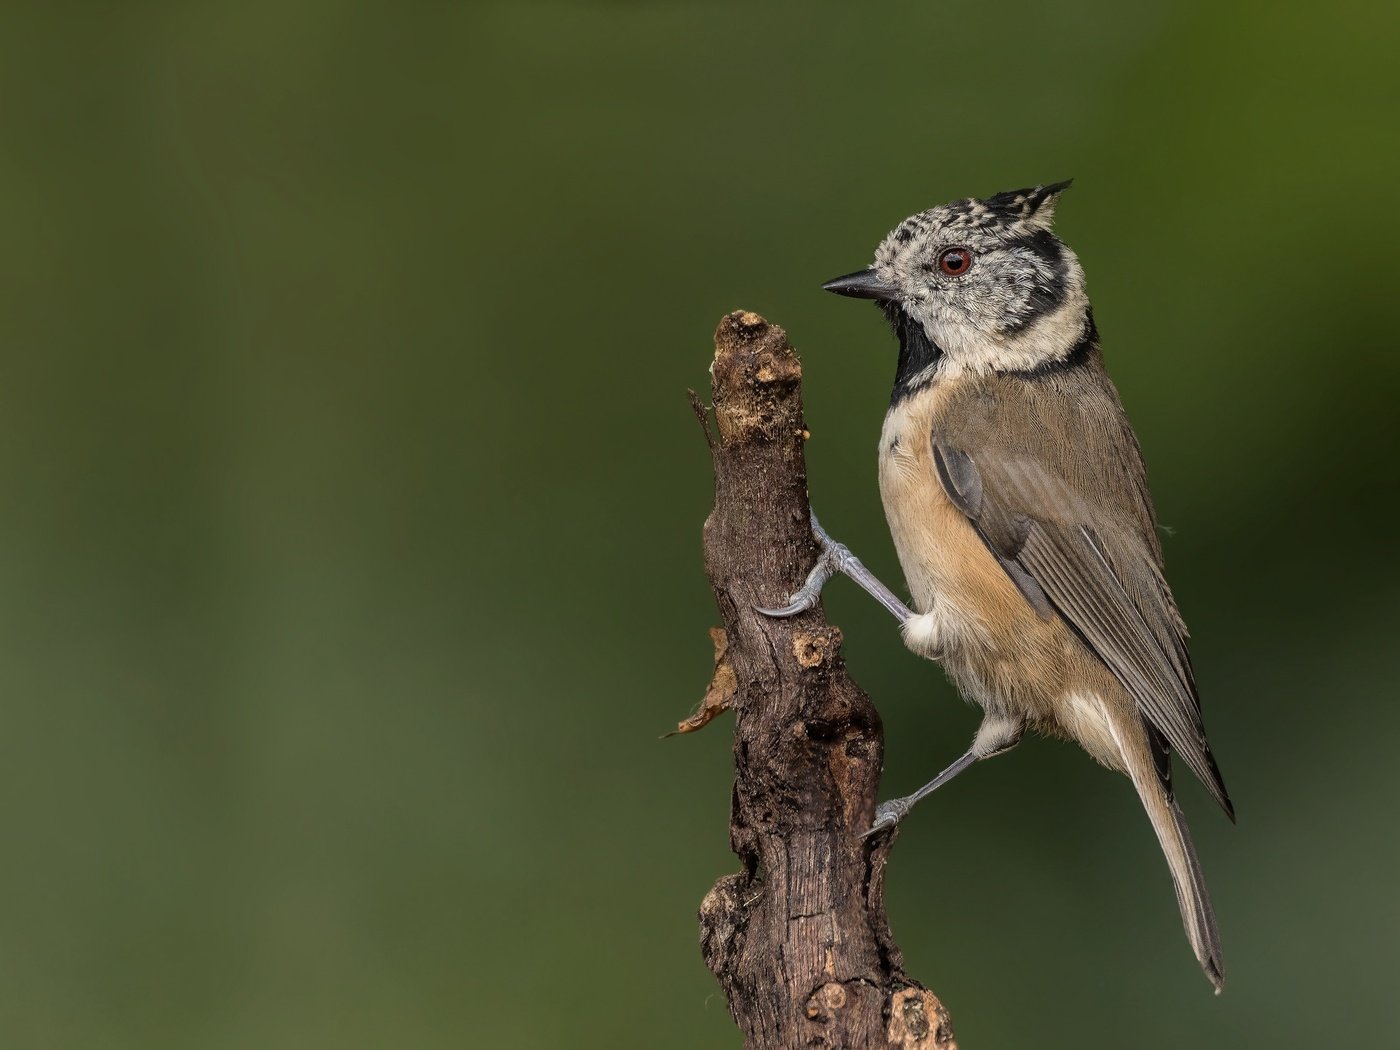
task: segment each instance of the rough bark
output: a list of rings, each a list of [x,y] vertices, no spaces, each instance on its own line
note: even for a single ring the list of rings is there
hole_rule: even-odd
[[[939,999],[905,973],[885,915],[882,884],[890,836],[866,842],[859,837],[873,819],[883,755],[882,723],[867,695],[848,677],[841,654],[842,633],[826,621],[820,607],[786,621],[756,614],[754,605],[778,606],[800,585],[817,554],[807,496],[800,364],[783,330],[751,312],[734,312],[718,327],[712,378],[715,430],[706,427],[714,462],[716,501],[704,529],[705,564],[724,623],[725,638],[716,638],[716,693],[735,713],[731,845],[744,870],[719,879],[700,907],[703,957],[719,981],[749,1050],[808,1047],[952,1050],[952,1024]]]

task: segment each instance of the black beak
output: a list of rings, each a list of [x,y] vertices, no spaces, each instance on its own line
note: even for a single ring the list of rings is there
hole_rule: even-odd
[[[866,269],[829,280],[822,285],[823,290],[850,297],[880,300],[891,300],[897,298],[899,293],[897,288],[880,278],[873,269]]]

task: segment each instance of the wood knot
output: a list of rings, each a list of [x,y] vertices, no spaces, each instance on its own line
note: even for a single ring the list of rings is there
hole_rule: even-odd
[[[786,346],[786,333],[779,327],[771,324],[760,314],[746,310],[735,310],[724,316],[716,333],[717,351],[721,349],[721,344],[728,344],[732,349],[745,344],[752,350],[754,344],[765,344],[774,336],[778,337],[773,342],[773,346]]]
[[[703,900],[699,912],[702,954],[711,971],[718,975],[725,974],[741,952],[746,928],[742,898],[748,887],[748,877],[739,873],[719,879]]]
[[[754,372],[754,380],[762,387],[778,387],[784,390],[794,389],[801,380],[801,367],[795,356],[786,351],[776,355],[765,353],[758,355]]]
[[[828,982],[820,987],[809,998],[806,1005],[806,1013],[810,1019],[825,1022],[831,1019],[833,1014],[846,1006],[847,996],[845,986],[837,982]]]
[[[795,631],[792,640],[792,652],[799,664],[805,668],[812,669],[834,662],[838,656],[843,637],[840,629],[828,624],[808,631]]]
[[[897,992],[891,999],[887,1037],[890,1047],[902,1050],[957,1050],[951,1020],[947,1011],[933,993],[924,988],[910,987]]]

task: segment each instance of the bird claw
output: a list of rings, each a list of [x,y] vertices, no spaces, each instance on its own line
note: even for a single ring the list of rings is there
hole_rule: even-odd
[[[902,799],[896,799],[880,804],[877,808],[874,821],[869,829],[861,836],[862,840],[868,839],[883,831],[893,830],[907,813],[909,808]]]
[[[770,608],[757,605],[753,606],[754,611],[762,615],[772,618],[789,618],[811,609],[815,603],[815,600],[805,599],[793,601],[788,605],[778,608]],[[797,599],[797,594],[792,597]]]
[[[754,607],[760,614],[776,618],[788,618],[812,609],[817,603],[825,583],[834,576],[846,571],[853,564],[858,564],[849,549],[843,544],[833,540],[822,528],[813,514],[812,527],[821,549],[815,564],[800,588],[788,597],[786,605],[776,608]]]
[[[839,567],[834,567],[826,552],[823,552],[804,584],[788,598],[788,604],[778,608],[753,607],[761,614],[776,618],[788,618],[810,610],[818,603],[822,589],[828,579],[840,572]]]
[[[818,602],[823,586],[834,575],[843,574],[849,577],[874,598],[902,624],[910,620],[915,614],[861,563],[844,544],[834,541],[812,514],[811,529],[821,549],[817,560],[802,586],[787,599],[787,604],[778,608],[753,607],[761,614],[772,617],[787,618],[812,609]]]

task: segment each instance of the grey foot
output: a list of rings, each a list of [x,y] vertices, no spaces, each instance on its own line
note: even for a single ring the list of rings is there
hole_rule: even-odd
[[[874,821],[871,826],[861,837],[867,839],[882,831],[893,830],[913,806],[907,799],[900,798],[888,801],[879,805],[876,812]]]
[[[815,564],[801,587],[788,598],[788,604],[778,608],[754,607],[758,613],[776,618],[788,618],[809,610],[817,604],[823,587],[830,578],[860,564],[845,545],[834,540],[827,534],[813,513],[811,517],[811,528],[822,550]]]

